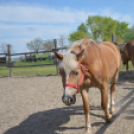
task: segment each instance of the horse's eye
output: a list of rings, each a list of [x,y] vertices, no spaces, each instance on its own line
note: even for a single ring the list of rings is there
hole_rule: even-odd
[[[74,75],[78,75],[78,71],[73,72],[76,74]]]

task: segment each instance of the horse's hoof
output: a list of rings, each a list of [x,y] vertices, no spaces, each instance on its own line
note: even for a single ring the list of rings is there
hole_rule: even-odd
[[[91,134],[91,127],[88,127],[86,130],[85,134]]]
[[[109,116],[106,120],[107,123],[111,122],[112,116],[110,113]]]

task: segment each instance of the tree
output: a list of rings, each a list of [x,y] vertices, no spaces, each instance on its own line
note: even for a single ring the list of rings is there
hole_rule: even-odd
[[[94,40],[99,41],[104,41],[108,40],[106,41],[111,41],[111,36],[113,32],[114,34],[116,26],[116,21],[114,20],[110,17],[104,17],[100,16],[96,15],[98,16],[89,16],[87,21],[87,25],[89,28],[92,34]]]
[[[131,40],[134,40],[134,24],[129,30],[128,32],[123,35],[123,38],[125,42],[127,42]]]
[[[120,22],[111,18],[112,17],[107,17],[95,15],[96,16],[88,16],[88,18],[86,24],[82,23],[82,24],[78,26],[77,31],[75,32],[70,33],[69,38],[70,41],[74,41],[82,38],[85,37],[94,39],[96,41],[112,41],[112,33],[116,33],[114,34],[116,35],[115,42],[119,43],[118,42],[122,41],[123,37],[123,35],[129,31],[128,24],[129,23],[124,22]]]
[[[78,26],[77,31],[79,32],[80,31],[81,32],[88,33],[88,29],[86,25],[83,23],[82,24]]]
[[[4,53],[8,53],[8,50],[7,45],[9,44],[5,43],[2,43],[0,46],[0,52]],[[11,53],[14,53],[13,46],[11,44]]]
[[[43,44],[43,49],[47,51],[53,50],[52,49],[54,46],[53,40],[47,39],[49,40],[45,40]]]
[[[91,38],[91,34],[88,32],[88,30],[87,26],[83,23],[80,25],[79,25],[76,32],[70,33],[69,37],[69,41],[73,42],[74,41],[84,38],[84,37]]]
[[[103,18],[100,16],[89,16],[87,22],[87,26],[89,27],[92,34],[94,40],[98,40],[98,39],[102,37],[100,36],[102,32],[103,28],[102,29],[102,24]]]
[[[66,39],[64,35],[60,35],[59,41],[59,45],[62,47],[66,46],[64,45],[65,43],[65,39]],[[63,54],[63,50],[62,48],[62,52]]]
[[[47,51],[53,50],[52,49],[54,46],[53,40],[47,39],[49,40],[45,40],[45,42],[43,44],[43,49]],[[51,56],[51,53],[50,54]]]
[[[128,33],[130,29],[128,27],[129,24],[125,22],[122,22],[116,21],[116,26],[117,24],[115,31],[115,39],[117,43],[121,41],[122,40],[124,40],[123,36],[125,36],[123,35]]]
[[[78,32],[74,32],[69,35],[69,39],[71,42],[75,42],[74,41],[84,38],[85,37],[89,38],[87,37],[88,35],[87,34],[83,32],[77,31]]]
[[[42,50],[43,45],[44,41],[44,40],[40,38],[36,38],[26,44],[28,49],[31,50],[35,50],[33,51],[37,52],[37,55],[39,50]]]

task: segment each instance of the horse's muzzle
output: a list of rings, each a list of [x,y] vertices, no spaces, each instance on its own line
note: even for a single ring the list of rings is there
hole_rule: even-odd
[[[76,101],[76,95],[71,96],[73,97],[68,97],[63,95],[62,99],[63,103],[67,104],[65,105],[70,105],[75,103]]]

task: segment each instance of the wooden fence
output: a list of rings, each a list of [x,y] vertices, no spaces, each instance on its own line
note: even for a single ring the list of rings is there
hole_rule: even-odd
[[[0,55],[5,55],[5,57],[8,57],[8,62],[6,63],[0,63],[0,66],[5,66],[9,68],[10,77],[14,76],[13,75],[12,68],[21,68],[30,67],[43,66],[52,65],[56,65],[57,73],[58,75],[58,68],[57,67],[58,63],[56,58],[56,63],[50,64],[45,64],[31,65],[27,65],[15,66],[12,61],[12,56],[24,55],[37,53],[38,52],[29,52],[17,53],[13,53],[12,55],[11,50],[11,45],[7,45],[7,51],[8,49],[7,53],[0,53]],[[54,46],[55,48],[50,51],[39,51],[38,53],[46,53],[53,52],[65,49],[67,49],[67,47],[61,47],[57,48],[57,39],[54,39],[53,42],[54,42]]]
[[[12,77],[13,75],[12,68],[19,68],[32,67],[41,66],[52,65],[56,65],[57,73],[58,75],[58,70],[57,65],[58,63],[56,58],[56,63],[50,64],[46,64],[32,65],[25,65],[17,66],[13,65],[12,59],[11,56],[25,55],[30,54],[36,53],[38,52],[30,52],[16,53],[11,54],[11,46],[10,45],[6,45],[8,46],[8,52],[6,53],[0,53],[0,55],[5,55],[6,58],[8,55],[8,62],[4,63],[0,63],[0,66],[5,66],[9,68],[10,72],[10,76]],[[60,50],[67,49],[67,47],[63,47],[57,48],[57,40],[55,39],[52,41],[54,42],[54,46],[55,48],[50,51],[39,51],[38,53],[47,53],[56,51]],[[113,32],[112,34],[112,42],[117,45],[115,42],[115,37]]]

